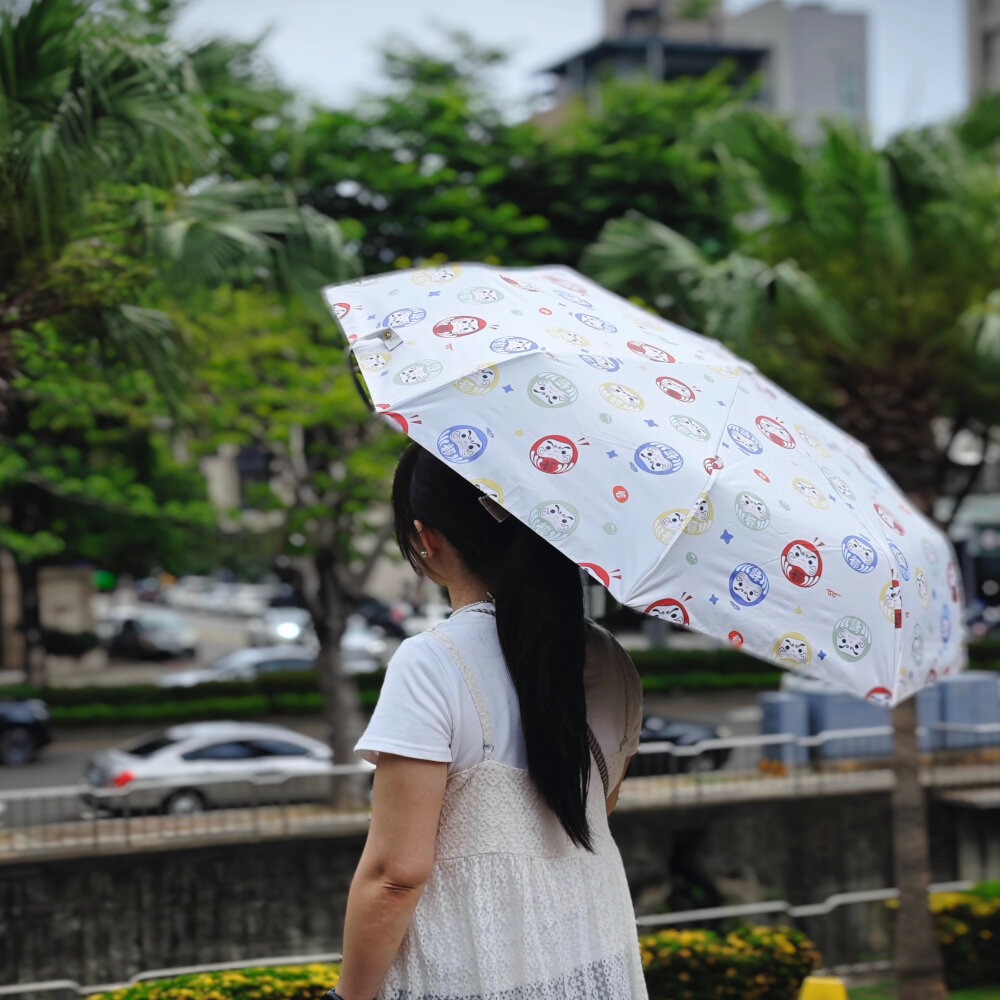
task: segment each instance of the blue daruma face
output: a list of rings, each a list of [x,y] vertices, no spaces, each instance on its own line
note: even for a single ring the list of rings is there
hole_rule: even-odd
[[[636,466],[643,471],[655,475],[667,475],[677,472],[683,465],[683,457],[676,449],[662,442],[648,442],[639,446],[634,455],[634,461]]]
[[[437,443],[438,451],[444,459],[454,464],[465,464],[473,461],[480,457],[487,447],[487,437],[484,431],[469,425],[457,425],[446,429],[440,434]]]
[[[842,541],[842,554],[846,564],[854,571],[863,574],[867,574],[873,571],[878,561],[877,554],[872,542],[863,536],[857,535],[847,535]]]
[[[755,564],[745,563],[736,567],[730,576],[729,585],[730,593],[734,601],[745,607],[752,607],[758,605],[767,597],[769,590],[769,580],[764,571]]]

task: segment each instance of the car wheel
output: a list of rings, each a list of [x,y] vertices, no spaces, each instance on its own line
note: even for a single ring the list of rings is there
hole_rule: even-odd
[[[686,770],[691,773],[702,773],[714,770],[718,766],[716,761],[710,753],[702,753],[688,758],[687,757]]]
[[[163,802],[163,809],[166,814],[173,815],[196,815],[205,811],[206,805],[204,797],[196,791],[189,789],[185,789],[173,793]]]
[[[16,767],[27,765],[35,758],[37,749],[35,741],[28,728],[21,726],[14,726],[0,734],[0,763],[7,766]]]

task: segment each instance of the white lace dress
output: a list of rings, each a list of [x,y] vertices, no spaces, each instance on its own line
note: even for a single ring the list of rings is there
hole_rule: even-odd
[[[482,760],[449,777],[439,827],[435,865],[401,948],[378,996],[382,1000],[565,1000],[599,996],[603,1000],[634,1000],[647,996],[640,962],[634,913],[621,859],[608,828],[603,787],[594,766],[587,808],[595,853],[574,846],[549,808],[543,804],[526,771],[493,759],[493,723],[479,683],[454,642],[439,630],[432,631],[468,685],[482,729]]]

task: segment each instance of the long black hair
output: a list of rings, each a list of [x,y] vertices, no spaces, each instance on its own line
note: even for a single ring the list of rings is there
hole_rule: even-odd
[[[425,568],[414,546],[415,519],[440,532],[452,544],[470,572],[482,580],[494,597],[499,642],[518,697],[529,775],[573,842],[592,851],[591,833],[586,815],[590,765],[583,673],[586,631],[580,573],[577,565],[512,515],[500,522],[479,501],[485,495],[446,464],[416,444],[410,444],[397,465],[392,494],[396,535],[401,553],[419,573]]]

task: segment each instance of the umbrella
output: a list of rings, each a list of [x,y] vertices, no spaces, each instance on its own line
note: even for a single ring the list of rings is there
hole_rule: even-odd
[[[501,270],[478,264],[456,264],[434,269],[396,272],[324,289],[324,297],[349,341],[375,410],[559,548],[632,609],[682,625],[876,703],[891,705],[964,665],[959,577],[951,543],[935,525],[913,508],[864,446],[767,379],[721,344],[651,314],[563,266]]]

